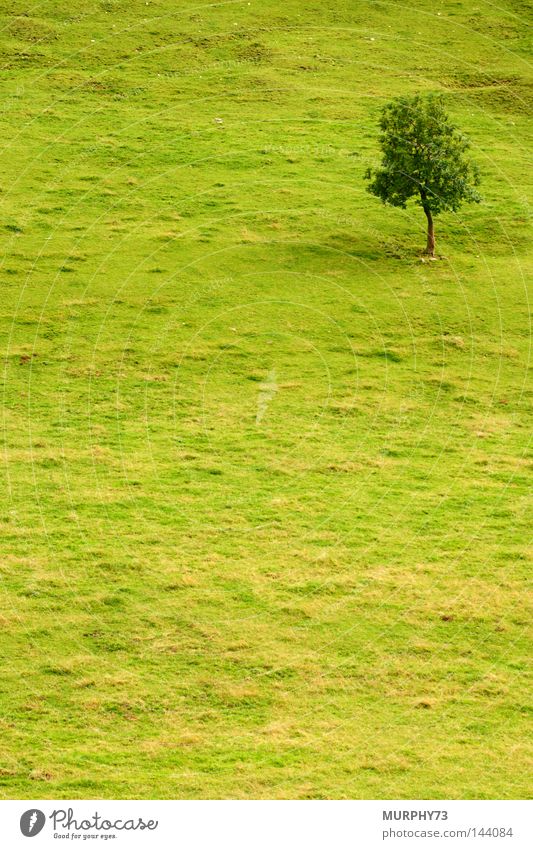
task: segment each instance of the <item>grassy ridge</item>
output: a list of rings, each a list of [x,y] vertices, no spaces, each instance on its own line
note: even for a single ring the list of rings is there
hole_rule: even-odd
[[[528,473],[527,367],[530,343],[527,147],[531,132],[525,3],[435,3],[333,2],[191,3],[191,2],[1,3],[2,239],[0,339],[4,355],[1,579],[0,792],[4,798],[182,798],[186,797],[523,798],[531,785],[527,769]],[[376,160],[377,115],[393,95],[431,90],[446,91],[451,113],[470,136],[483,179],[484,204],[437,218],[437,263],[422,263],[424,217],[416,206],[406,212],[384,208],[365,192],[362,174]]]

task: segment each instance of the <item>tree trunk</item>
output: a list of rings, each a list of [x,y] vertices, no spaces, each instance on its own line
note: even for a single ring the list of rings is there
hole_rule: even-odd
[[[431,212],[428,206],[424,208],[427,219],[427,239],[426,252],[431,258],[435,258],[435,240],[433,220]]]
[[[435,258],[435,240],[433,220],[430,208],[427,204],[423,204],[423,208],[427,219],[427,239],[426,252],[431,258]]]

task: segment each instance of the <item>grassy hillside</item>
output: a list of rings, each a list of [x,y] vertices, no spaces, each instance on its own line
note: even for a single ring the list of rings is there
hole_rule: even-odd
[[[0,344],[3,356],[0,629],[0,795],[5,798],[492,798],[524,798],[528,792],[527,573],[528,420],[527,366],[531,336],[527,289],[530,205],[526,162],[531,133],[526,2],[371,2],[367,0],[258,0],[214,3],[130,0],[0,0],[1,172]],[[422,262],[425,219],[420,209],[388,210],[366,192],[362,174],[378,160],[377,121],[382,104],[397,94],[442,90],[453,118],[470,135],[482,178],[483,204],[437,218],[437,263]]]

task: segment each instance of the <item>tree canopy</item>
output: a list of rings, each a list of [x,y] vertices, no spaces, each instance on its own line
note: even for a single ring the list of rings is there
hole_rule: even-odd
[[[380,168],[366,170],[365,177],[370,180],[368,190],[386,203],[403,209],[412,197],[423,208],[428,220],[428,236],[427,253],[434,255],[433,216],[443,211],[457,211],[464,202],[479,202],[481,198],[475,188],[479,183],[478,168],[464,155],[470,147],[469,139],[453,125],[446,112],[442,95],[432,94],[425,96],[401,97],[384,106],[379,123],[381,134],[379,140],[383,155]]]

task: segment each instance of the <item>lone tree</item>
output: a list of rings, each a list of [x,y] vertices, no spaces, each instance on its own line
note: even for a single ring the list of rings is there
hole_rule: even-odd
[[[413,197],[423,209],[427,219],[427,242],[426,253],[434,259],[435,253],[435,241],[433,216],[445,210],[457,211],[463,202],[479,202],[481,198],[475,189],[479,182],[478,169],[464,155],[470,146],[468,139],[451,123],[445,110],[442,95],[430,95],[426,96],[400,97],[384,107],[380,120],[380,143],[383,153],[381,168],[367,170],[365,178],[370,180],[368,191],[390,205],[405,208],[408,200]]]

